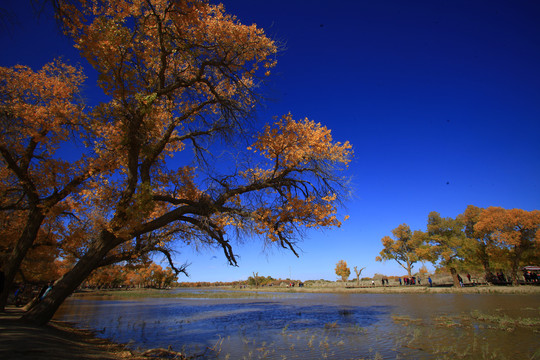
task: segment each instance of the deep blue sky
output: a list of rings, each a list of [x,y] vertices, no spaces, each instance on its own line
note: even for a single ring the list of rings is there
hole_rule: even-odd
[[[495,206],[531,210],[540,208],[540,33],[540,3],[536,1],[309,1],[276,1],[224,0],[227,12],[237,15],[242,24],[257,23],[269,36],[285,44],[266,91],[267,100],[257,115],[261,122],[270,121],[271,117],[291,112],[295,118],[307,117],[328,126],[337,141],[349,140],[354,146],[355,158],[348,171],[352,178],[353,197],[342,212],[351,216],[342,228],[323,232],[310,232],[300,245],[302,252],[299,259],[289,252],[263,248],[260,242],[248,239],[235,249],[240,256],[239,268],[229,267],[220,251],[197,253],[182,247],[178,260],[191,262],[191,281],[227,281],[247,278],[253,272],[274,277],[308,279],[335,279],[334,266],[342,258],[351,266],[366,267],[363,276],[378,273],[396,275],[404,273],[395,262],[378,263],[374,260],[381,248],[380,239],[401,223],[407,223],[414,229],[424,229],[429,211],[438,211],[443,216],[456,217],[470,204],[482,207]],[[26,64],[38,68],[60,54],[73,63],[80,61],[70,42],[61,36],[46,14],[39,20],[18,15],[18,22],[4,24],[0,37],[4,49],[0,55],[0,65]],[[95,79],[91,75],[87,83],[89,99],[97,98],[92,86]],[[1,1],[3,6],[17,13],[22,6]]]

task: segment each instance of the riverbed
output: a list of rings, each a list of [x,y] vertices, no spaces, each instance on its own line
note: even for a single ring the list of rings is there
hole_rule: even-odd
[[[109,296],[91,297],[74,297],[67,300],[57,314],[56,319],[73,322],[82,327],[94,329],[98,335],[122,343],[128,343],[130,347],[144,349],[161,347],[214,359],[442,359],[446,358],[527,359],[540,356],[540,295],[489,294],[342,294],[298,293],[270,293],[260,297],[254,297],[240,291],[235,298],[201,298],[200,290],[178,289],[184,297],[122,299]]]

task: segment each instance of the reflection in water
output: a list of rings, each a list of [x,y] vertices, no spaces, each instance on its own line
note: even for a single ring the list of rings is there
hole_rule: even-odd
[[[151,298],[135,301],[83,298],[70,299],[60,310],[56,319],[71,321],[97,330],[98,334],[135,347],[150,348],[171,346],[177,351],[183,349],[189,354],[201,353],[218,344],[219,352],[206,353],[208,357],[239,359],[248,358],[283,359],[323,358],[340,359],[377,358],[392,359],[399,358],[418,359],[453,358],[457,355],[473,359],[480,354],[499,354],[508,358],[529,358],[540,347],[537,340],[539,327],[516,327],[510,331],[487,323],[475,322],[470,316],[472,311],[516,317],[539,317],[540,296],[468,294],[345,294],[297,294],[274,299],[221,299]]]

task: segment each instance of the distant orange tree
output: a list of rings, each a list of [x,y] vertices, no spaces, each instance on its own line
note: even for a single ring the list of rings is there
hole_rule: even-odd
[[[120,265],[114,264],[96,269],[86,280],[86,285],[91,287],[110,288],[114,288],[122,286],[129,287],[146,287],[163,288],[172,286],[176,283],[177,277],[171,268],[164,268],[153,262],[149,262],[138,266],[124,265]]]
[[[529,258],[535,262],[539,261],[538,260],[540,237],[540,210],[527,211],[520,209],[504,209],[500,207],[489,207],[482,211],[474,228],[478,232],[489,234],[491,248],[488,251],[502,250],[508,263],[511,273],[512,284],[516,285],[520,282],[518,275],[519,269],[525,259]]]
[[[467,238],[471,240],[474,244],[472,252],[468,258],[469,265],[473,267],[480,266],[484,269],[484,276],[487,282],[493,282],[496,278],[493,273],[494,266],[504,266],[504,259],[506,256],[504,252],[494,246],[494,241],[491,236],[491,230],[486,227],[477,226],[484,209],[473,205],[469,205],[461,216],[464,223],[464,231]]]
[[[336,265],[335,272],[342,280],[343,282],[347,281],[351,273],[350,269],[347,265],[346,261],[342,260],[340,260]]]
[[[427,231],[425,235],[425,241],[416,251],[420,259],[432,262],[438,269],[446,269],[451,273],[455,287],[460,285],[458,278],[458,270],[473,268],[480,266],[484,268],[486,281],[490,282],[494,280],[492,269],[509,270],[513,285],[519,284],[520,276],[520,267],[525,265],[536,264],[540,258],[540,210],[527,211],[520,209],[505,209],[498,207],[490,207],[483,209],[470,205],[463,214],[459,214],[456,218],[442,217],[436,212],[431,212],[428,216]]]

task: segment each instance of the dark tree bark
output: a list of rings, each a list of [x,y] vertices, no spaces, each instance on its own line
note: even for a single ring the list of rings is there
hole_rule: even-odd
[[[459,280],[457,271],[454,267],[450,267],[450,269],[449,269],[452,276],[454,287],[461,287],[460,281]]]
[[[100,240],[96,242],[96,245],[88,250],[86,254],[82,257],[73,268],[56,282],[51,290],[46,297],[22,316],[22,320],[39,325],[43,325],[50,321],[57,310],[67,297],[71,295],[82,283],[98,265],[110,250],[116,246],[114,235],[106,231],[102,231],[100,235]]]
[[[14,248],[4,266],[5,279],[4,288],[0,296],[0,311],[4,311],[10,290],[12,286],[16,273],[20,269],[20,265],[28,251],[32,246],[45,217],[40,208],[36,206],[30,210],[25,228],[24,229]]]

